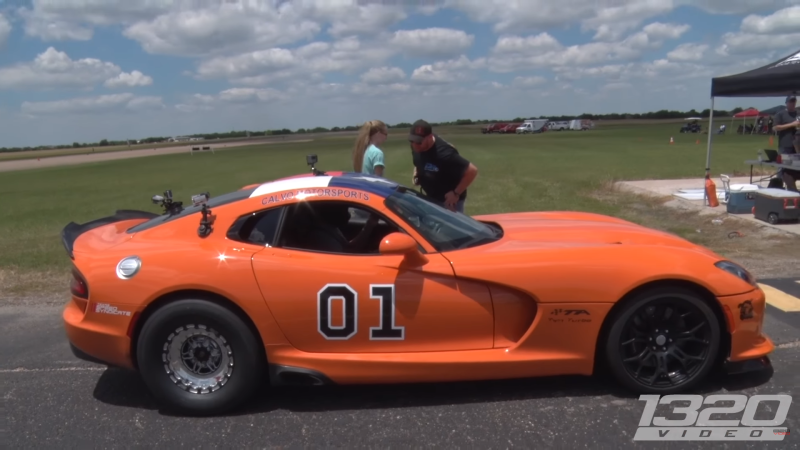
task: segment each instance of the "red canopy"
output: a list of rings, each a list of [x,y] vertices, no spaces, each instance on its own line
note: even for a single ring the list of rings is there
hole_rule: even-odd
[[[765,116],[768,114],[763,114],[758,111],[758,110],[754,108],[750,108],[734,115],[733,117],[737,118],[748,117]]]

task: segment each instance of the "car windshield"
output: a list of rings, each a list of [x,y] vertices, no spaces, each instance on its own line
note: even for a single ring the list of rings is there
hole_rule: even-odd
[[[462,249],[497,241],[502,235],[502,230],[498,227],[485,224],[463,214],[450,211],[424,196],[410,189],[400,188],[385,199],[385,205],[410,225],[439,251],[448,251]]]

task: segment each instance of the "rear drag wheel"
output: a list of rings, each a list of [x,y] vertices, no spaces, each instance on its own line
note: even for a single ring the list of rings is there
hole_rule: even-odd
[[[263,379],[264,363],[259,341],[241,319],[230,310],[211,302],[200,300],[180,300],[160,308],[147,320],[141,331],[137,348],[137,357],[142,377],[156,399],[167,408],[189,415],[210,415],[222,413],[238,406],[251,397]]]
[[[637,393],[651,393],[664,395],[683,392],[702,382],[712,369],[720,349],[721,335],[719,321],[711,309],[697,294],[685,289],[668,287],[655,289],[641,294],[627,304],[616,316],[605,343],[607,363],[615,378],[625,387]]]

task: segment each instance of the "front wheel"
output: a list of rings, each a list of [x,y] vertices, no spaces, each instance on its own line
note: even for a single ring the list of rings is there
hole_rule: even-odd
[[[156,311],[143,326],[138,340],[137,355],[141,375],[154,396],[161,404],[180,413],[192,415],[210,415],[222,413],[238,406],[251,397],[263,379],[263,347],[241,318],[225,307],[204,300],[181,300],[169,304]]]
[[[683,392],[702,382],[712,369],[719,351],[721,340],[721,331],[717,317],[706,303],[693,292],[678,288],[658,288],[639,295],[627,304],[616,316],[605,341],[605,352],[608,365],[615,378],[625,387],[637,393],[650,393],[664,395]]]

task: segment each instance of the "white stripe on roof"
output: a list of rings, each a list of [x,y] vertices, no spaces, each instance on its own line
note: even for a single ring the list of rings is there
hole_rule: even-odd
[[[250,198],[287,190],[297,189],[314,188],[327,187],[329,184],[332,178],[331,176],[311,176],[309,177],[302,177],[265,183],[258,187],[250,196]]]

